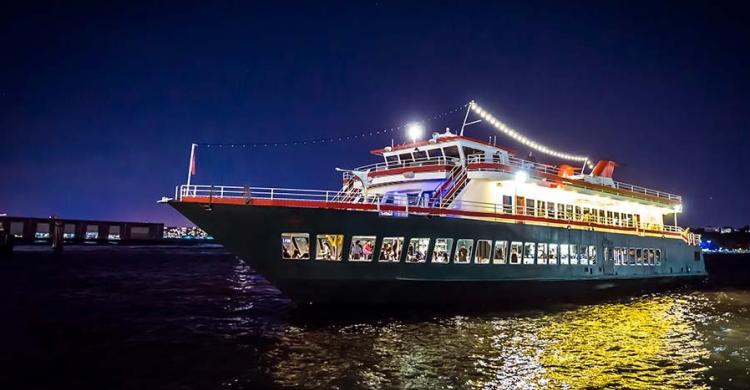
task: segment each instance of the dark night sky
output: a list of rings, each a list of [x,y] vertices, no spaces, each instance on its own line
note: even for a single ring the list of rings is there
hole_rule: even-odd
[[[615,173],[616,179],[684,195],[685,211],[680,222],[696,225],[743,225],[750,222],[750,134],[750,22],[747,11],[729,3],[582,2],[507,4],[471,2],[352,2],[235,2],[211,8],[175,3],[154,5],[53,3],[0,11],[0,212],[22,215],[185,222],[176,212],[155,202],[185,180],[190,142],[259,142],[344,135],[388,127],[448,110],[474,99],[526,135],[558,149],[624,163]],[[375,161],[367,151],[390,143],[390,135],[340,144],[238,151],[199,149],[197,183],[335,189],[341,181],[333,167],[353,167]],[[453,114],[429,129],[457,128],[462,118]],[[467,134],[484,140],[493,130],[479,125]],[[499,135],[498,142],[523,149]]]

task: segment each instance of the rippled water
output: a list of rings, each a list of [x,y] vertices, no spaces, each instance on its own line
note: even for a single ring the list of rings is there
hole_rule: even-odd
[[[697,291],[684,290],[592,303],[566,304],[540,304],[529,310],[501,308],[479,311],[368,308],[364,309],[293,310],[287,300],[241,261],[215,247],[77,247],[58,257],[37,249],[26,250],[3,262],[0,284],[1,297],[2,388],[165,388],[169,389],[301,387],[312,388],[678,388],[750,388],[750,289],[709,285]]]

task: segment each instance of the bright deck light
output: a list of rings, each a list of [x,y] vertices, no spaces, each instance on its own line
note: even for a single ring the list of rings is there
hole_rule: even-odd
[[[528,174],[524,171],[519,171],[515,173],[515,182],[517,183],[521,183],[525,182],[528,178]]]
[[[424,129],[422,125],[418,123],[412,123],[407,126],[407,134],[409,138],[411,138],[412,142],[415,142],[423,135]]]

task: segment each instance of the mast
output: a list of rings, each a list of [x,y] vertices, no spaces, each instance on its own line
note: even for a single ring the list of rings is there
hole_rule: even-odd
[[[463,121],[459,135],[462,136],[464,135],[464,129],[467,124],[467,122],[468,116],[474,101],[472,99],[467,106],[467,109],[464,120]]]

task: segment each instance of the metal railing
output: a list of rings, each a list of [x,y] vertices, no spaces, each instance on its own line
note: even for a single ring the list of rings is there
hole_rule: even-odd
[[[331,202],[355,204],[368,204],[377,206],[374,210],[381,211],[380,207],[384,205],[403,207],[406,213],[427,214],[444,214],[446,210],[459,210],[469,212],[479,212],[493,214],[499,218],[509,215],[536,217],[557,221],[561,223],[577,222],[652,231],[675,232],[679,233],[683,231],[682,227],[660,224],[641,222],[636,225],[633,218],[602,217],[597,214],[590,214],[571,212],[563,210],[529,206],[516,206],[504,204],[458,200],[446,207],[431,205],[428,198],[409,196],[405,194],[373,195],[367,195],[361,194],[357,199],[341,198],[341,190],[317,190],[282,188],[202,185],[180,185],[175,190],[178,200],[193,197],[213,199],[225,198],[250,200],[256,199],[306,201],[315,202]]]
[[[178,201],[186,197],[248,199],[290,200],[305,201],[323,201],[327,202],[334,201],[341,191],[339,190],[315,190],[283,188],[257,187],[225,186],[201,185],[180,185],[178,190],[179,196]],[[376,195],[363,197],[362,201],[356,203],[376,203],[380,197]]]
[[[488,158],[483,154],[475,154],[468,157],[468,163],[483,163],[483,162],[507,165],[511,167],[526,170],[532,173],[537,172],[556,176],[559,175],[559,169],[554,166],[533,162],[510,156],[507,158],[507,162],[496,156]],[[625,191],[652,196],[654,197],[681,202],[681,196],[661,191],[616,181],[613,180],[614,188]],[[580,173],[580,169],[575,169],[576,173]]]
[[[385,162],[376,163],[354,168],[353,171],[371,171],[369,172],[401,168],[416,167],[435,165],[454,165],[459,163],[461,159],[455,158],[438,156],[440,157],[429,157],[419,158],[412,160],[410,159],[405,161]]]

